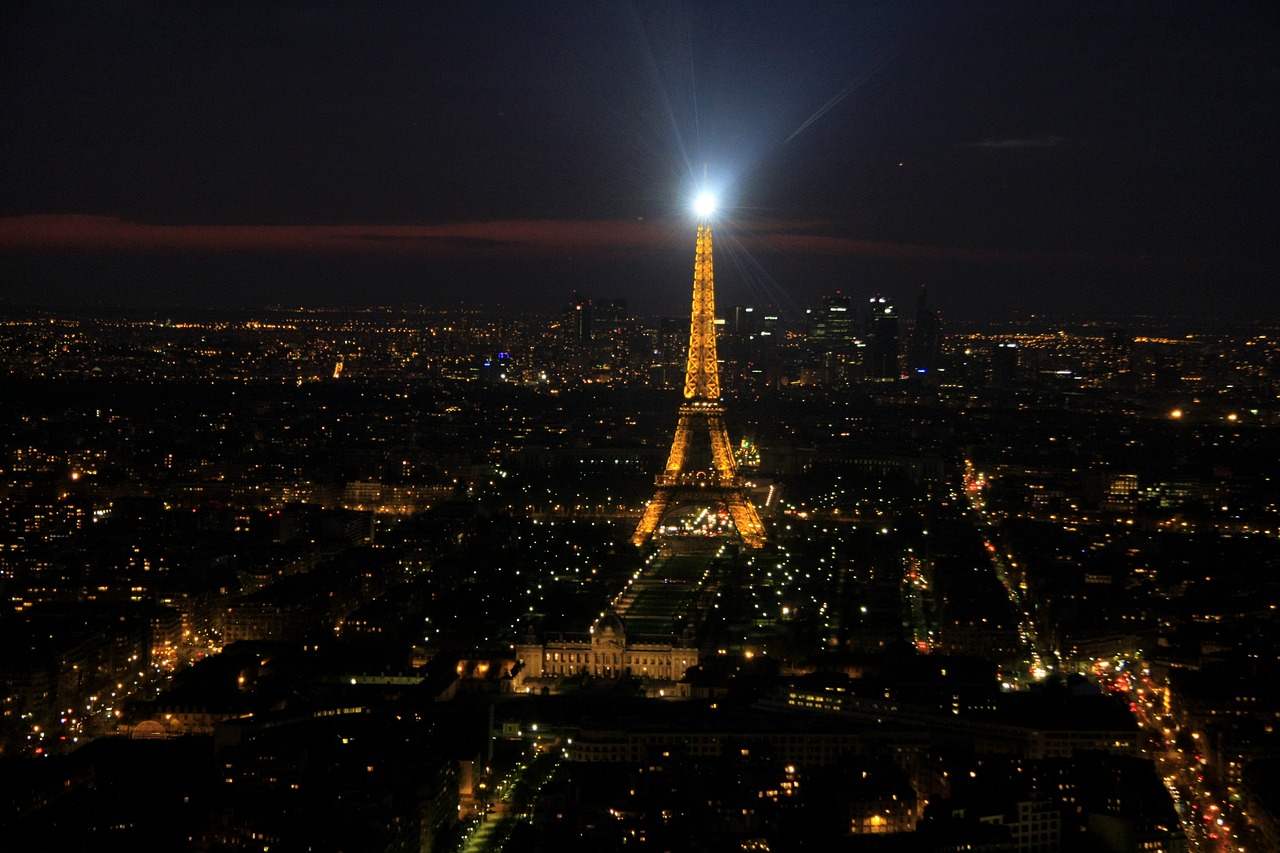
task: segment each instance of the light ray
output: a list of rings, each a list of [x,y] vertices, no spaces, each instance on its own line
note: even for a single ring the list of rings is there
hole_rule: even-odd
[[[901,53],[901,47],[888,54],[882,61],[869,71],[853,79],[841,90],[798,126],[781,144],[786,145],[808,128],[855,91],[863,86]]]

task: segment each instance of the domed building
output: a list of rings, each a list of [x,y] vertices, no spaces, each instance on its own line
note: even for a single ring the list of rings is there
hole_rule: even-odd
[[[687,670],[698,664],[698,649],[676,637],[659,637],[628,636],[623,620],[615,611],[605,611],[586,634],[558,634],[549,636],[539,643],[533,636],[516,645],[520,685],[516,688],[531,692],[544,688],[554,692],[557,686],[566,679],[584,676],[610,680],[628,677],[647,681],[647,693],[657,696],[676,698],[688,695],[688,683],[680,684]]]

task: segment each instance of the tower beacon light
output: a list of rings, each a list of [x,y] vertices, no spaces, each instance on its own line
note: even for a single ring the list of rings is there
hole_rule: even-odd
[[[716,208],[716,198],[712,193],[704,191],[697,195],[693,203],[693,210],[700,219],[707,219],[713,214]]]

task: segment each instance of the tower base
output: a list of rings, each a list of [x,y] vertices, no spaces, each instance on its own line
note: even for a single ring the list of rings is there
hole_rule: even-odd
[[[665,485],[660,483],[653,498],[648,505],[632,538],[633,545],[640,546],[655,532],[663,516],[669,511],[678,507],[692,505],[723,504],[727,509],[744,544],[752,548],[762,548],[765,541],[764,527],[743,484],[694,486],[680,485]]]

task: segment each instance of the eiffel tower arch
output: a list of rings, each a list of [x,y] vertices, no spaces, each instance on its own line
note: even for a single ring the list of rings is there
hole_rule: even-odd
[[[689,343],[684,392],[675,434],[665,468],[656,478],[655,496],[648,504],[632,538],[633,544],[641,545],[653,534],[666,514],[680,506],[717,504],[726,507],[743,542],[753,548],[762,547],[766,538],[764,528],[737,468],[723,418],[716,348],[712,238],[711,226],[702,223],[698,230]],[[708,439],[709,459],[701,461],[695,458],[694,447],[703,435]]]

